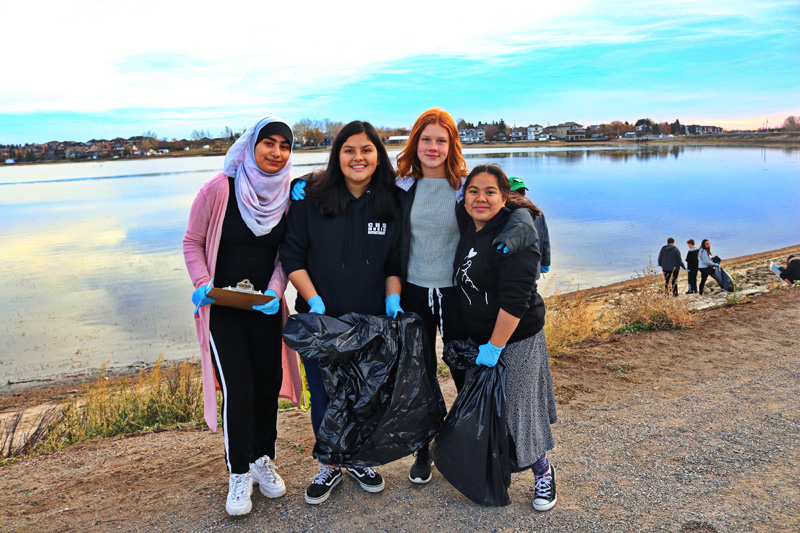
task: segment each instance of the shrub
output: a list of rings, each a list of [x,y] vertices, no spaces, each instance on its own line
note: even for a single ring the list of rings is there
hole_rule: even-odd
[[[48,428],[46,434],[32,451],[45,453],[59,449],[70,444],[98,437],[110,437],[184,424],[199,425],[203,422],[202,380],[198,365],[185,362],[164,368],[163,361],[160,357],[154,368],[149,371],[141,370],[136,378],[109,379],[103,370],[97,380],[89,384],[84,398],[67,400],[61,407],[60,415]]]
[[[651,263],[647,268],[637,275],[635,286],[632,292],[623,296],[615,309],[611,312],[614,325],[613,330],[620,333],[663,329],[682,329],[692,324],[694,318],[690,311],[688,299],[673,296],[665,290],[663,276],[655,271]]]

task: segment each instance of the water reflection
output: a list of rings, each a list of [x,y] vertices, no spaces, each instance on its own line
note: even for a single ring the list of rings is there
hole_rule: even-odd
[[[222,168],[222,156],[166,160],[62,164],[0,168],[0,276],[0,320],[3,324],[0,384],[96,367],[108,361],[116,367],[144,360],[184,358],[197,354],[190,300],[191,288],[180,248],[190,205],[201,185]],[[668,236],[674,236],[684,252],[686,238],[712,238],[716,252],[725,258],[798,243],[795,219],[800,199],[800,153],[796,150],[642,146],[628,149],[466,149],[469,167],[484,163],[499,163],[508,174],[524,178],[533,201],[546,212],[552,239],[552,269],[545,279],[551,289],[587,287],[627,279],[646,266]],[[325,166],[328,153],[296,153],[295,176]]]

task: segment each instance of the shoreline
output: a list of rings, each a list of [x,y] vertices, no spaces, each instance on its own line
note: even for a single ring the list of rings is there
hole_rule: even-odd
[[[0,385],[0,411],[24,403],[32,403],[41,399],[65,395],[75,388],[95,380],[101,374],[110,379],[134,376],[139,372],[154,367],[156,363],[147,363],[101,369],[95,368],[37,378],[9,381]],[[732,276],[736,275],[742,278],[743,289],[740,293],[742,297],[750,296],[767,292],[771,283],[779,279],[767,269],[770,259],[783,265],[789,254],[800,255],[800,243],[786,247],[723,260],[723,267]],[[584,298],[601,307],[610,306],[623,294],[633,289],[637,283],[637,278],[633,277],[627,280],[566,293],[565,297],[574,296]],[[726,301],[724,293],[719,293],[713,281],[708,295],[701,298],[697,295],[687,296],[694,300],[692,307],[697,310],[724,305]],[[193,361],[199,365],[199,360],[195,357],[163,361],[163,365],[170,366]],[[686,273],[679,277],[679,289],[682,297],[686,284]],[[14,397],[22,401],[14,401]]]
[[[492,142],[469,143],[461,145],[464,149],[477,148],[529,148],[534,147],[551,148],[574,147],[586,148],[597,147],[626,148],[645,148],[649,146],[667,147],[676,146],[702,146],[800,149],[800,132],[767,133],[753,133],[735,133],[708,135],[688,135],[642,141],[621,139],[592,141],[540,141]],[[174,152],[137,157],[47,161],[26,162],[22,161],[11,164],[1,164],[0,168],[21,166],[72,163],[105,162],[178,158],[224,156],[227,149],[218,151],[196,150],[188,152]],[[314,147],[297,147],[293,151],[306,153],[329,152],[330,146],[316,146]],[[387,150],[397,149],[401,150],[407,147],[405,143],[385,144]]]

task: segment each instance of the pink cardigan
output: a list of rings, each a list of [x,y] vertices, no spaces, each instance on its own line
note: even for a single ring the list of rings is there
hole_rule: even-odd
[[[222,172],[204,184],[194,201],[191,208],[187,230],[183,240],[183,250],[187,269],[195,288],[208,283],[214,274],[222,228],[229,195],[228,175]],[[201,353],[204,406],[204,417],[211,431],[217,431],[217,409],[216,380],[210,352],[210,337],[209,332],[210,306],[202,306],[195,316],[195,322]],[[289,399],[293,404],[307,408],[302,390],[302,378],[297,353],[283,345],[282,364],[283,378],[280,396]],[[276,258],[275,267],[267,288],[275,291],[281,299],[287,286],[287,278],[281,266],[279,258]],[[282,308],[284,323],[289,313],[285,300]]]

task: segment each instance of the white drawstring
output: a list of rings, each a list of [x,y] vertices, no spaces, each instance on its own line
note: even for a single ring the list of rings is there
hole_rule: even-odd
[[[443,321],[442,308],[442,294],[439,288],[429,288],[428,293],[428,305],[431,310],[431,314],[435,314],[434,299],[434,293],[438,296],[439,317],[439,323],[440,333],[443,339],[444,337]]]

